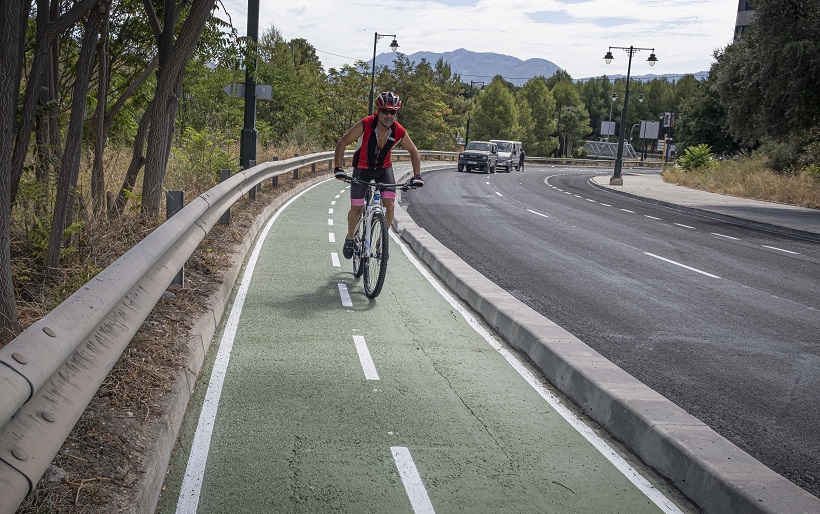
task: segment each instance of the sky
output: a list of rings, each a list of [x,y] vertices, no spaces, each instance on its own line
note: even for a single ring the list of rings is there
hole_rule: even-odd
[[[624,50],[612,49],[614,60],[607,66],[602,58],[610,46],[654,48],[658,61],[651,69],[646,60],[651,52],[643,49],[632,58],[632,75],[706,72],[714,61],[713,52],[732,42],[738,2],[734,0],[409,0],[388,1],[338,0],[260,0],[259,36],[274,25],[286,40],[304,38],[315,48],[325,70],[360,60],[372,61],[375,34],[395,34],[401,52],[407,55],[420,51],[443,53],[462,48],[476,52],[491,52],[513,56],[523,60],[538,58],[549,60],[568,72],[574,78],[627,74],[628,55]],[[223,4],[240,36],[247,35],[247,0],[223,0]],[[389,52],[392,36],[378,40],[377,54]]]

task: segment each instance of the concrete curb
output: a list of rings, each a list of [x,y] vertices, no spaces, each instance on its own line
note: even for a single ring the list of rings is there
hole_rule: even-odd
[[[783,513],[820,512],[820,500],[776,473],[715,432],[710,428],[603,357],[574,336],[521,302],[477,272],[415,223],[401,207],[396,207],[394,225],[397,232],[444,283],[481,315],[508,342],[528,355],[550,381],[645,462],[670,480],[691,500],[706,512]]]
[[[715,219],[742,226],[750,227],[775,233],[807,239],[820,242],[820,234],[787,227],[784,227],[763,222],[741,218],[709,210],[686,206],[648,197],[638,195],[614,188],[603,186],[594,182],[594,178],[590,178],[588,182],[591,186],[597,189],[611,192],[645,202],[670,208],[676,210]]]

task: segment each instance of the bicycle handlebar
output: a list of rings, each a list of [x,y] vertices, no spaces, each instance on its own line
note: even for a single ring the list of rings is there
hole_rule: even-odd
[[[395,187],[403,191],[414,190],[418,188],[412,185],[412,178],[404,183],[382,183],[365,181],[348,175],[343,181],[348,183],[364,185],[376,189],[385,189],[391,187]]]

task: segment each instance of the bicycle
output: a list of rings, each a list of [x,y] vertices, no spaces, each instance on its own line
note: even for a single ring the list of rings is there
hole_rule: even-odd
[[[365,203],[354,233],[355,248],[352,260],[354,276],[358,278],[363,275],[364,290],[367,297],[374,298],[379,295],[384,284],[389,256],[388,250],[389,244],[388,227],[381,201],[381,192],[390,187],[394,187],[404,192],[414,188],[410,181],[400,184],[379,183],[369,182],[348,176],[344,181],[353,184],[359,184],[367,186],[365,190]]]

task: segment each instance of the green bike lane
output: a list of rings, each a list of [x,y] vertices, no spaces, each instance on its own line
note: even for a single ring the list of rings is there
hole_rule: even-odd
[[[664,496],[667,486],[613,449],[564,405],[435,282],[396,237],[391,238],[386,283],[378,299],[366,299],[360,279],[353,278],[351,262],[340,257],[349,201],[346,185],[330,179],[308,190],[280,209],[262,232],[236,290],[233,307],[214,343],[186,418],[157,512],[353,512],[357,513],[448,512],[597,512],[681,512],[669,497],[682,504],[673,490]]]

